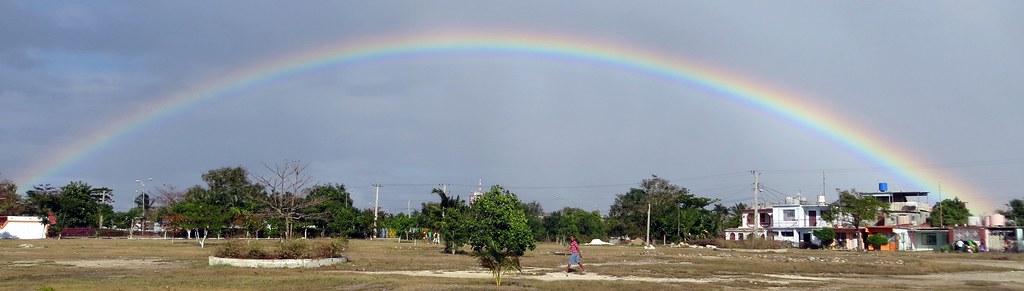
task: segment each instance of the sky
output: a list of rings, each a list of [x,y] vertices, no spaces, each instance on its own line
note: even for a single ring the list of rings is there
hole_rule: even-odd
[[[637,1],[624,6],[620,1],[100,1],[0,1],[0,178],[15,180],[21,193],[42,182],[60,187],[74,180],[114,189],[114,209],[128,210],[138,192],[169,186],[183,189],[203,183],[200,175],[215,168],[241,166],[256,174],[269,174],[265,166],[296,160],[310,163],[307,172],[318,183],[344,183],[360,208],[372,207],[375,184],[380,184],[380,208],[395,214],[438,199],[430,190],[442,184],[464,198],[478,188],[498,184],[550,211],[574,207],[606,213],[616,197],[655,175],[723,204],[752,203],[755,170],[762,186],[761,199],[774,203],[795,195],[836,199],[836,188],[875,192],[884,181],[890,190],[931,192],[926,203],[958,196],[976,214],[990,214],[1011,199],[1020,199],[1024,175],[1016,169],[1024,164],[1023,144],[1024,72],[1024,3],[1017,1],[905,1],[886,3],[851,1]],[[532,52],[455,50],[329,64],[248,83],[230,83],[233,76],[287,69],[287,60],[319,52],[371,45],[382,39],[432,39],[465,32],[485,43],[489,36],[517,36],[558,41],[588,52],[617,47],[623,61],[642,59],[691,64],[696,77],[713,70],[712,82],[728,76],[780,92],[788,101],[823,117],[799,119],[700,84],[621,64]],[[166,106],[174,97],[196,100],[179,107]],[[225,89],[201,96],[202,88]],[[857,136],[837,129],[858,128]],[[877,145],[872,149],[858,148],[857,143]],[[838,126],[814,127],[833,120]]]

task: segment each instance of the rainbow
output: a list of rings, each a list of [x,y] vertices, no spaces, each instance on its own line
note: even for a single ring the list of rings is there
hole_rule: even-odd
[[[38,184],[92,156],[120,138],[164,120],[206,101],[280,79],[327,67],[342,66],[396,58],[440,55],[477,54],[481,53],[545,58],[587,63],[629,71],[703,89],[734,102],[756,108],[806,128],[885,168],[891,168],[920,190],[926,191],[941,182],[945,193],[955,193],[964,200],[969,200],[972,210],[991,211],[999,207],[980,195],[972,194],[965,185],[938,171],[913,167],[926,164],[913,154],[885,143],[854,123],[842,120],[838,115],[814,104],[810,100],[720,69],[639,48],[612,42],[533,33],[522,34],[502,32],[442,32],[427,34],[395,35],[377,38],[350,40],[289,55],[240,69],[204,83],[191,86],[138,108],[134,113],[112,121],[73,143],[62,147],[26,173],[31,185]]]

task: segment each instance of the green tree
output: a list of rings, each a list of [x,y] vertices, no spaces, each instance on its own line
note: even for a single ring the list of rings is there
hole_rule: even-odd
[[[17,185],[12,181],[8,179],[0,180],[0,215],[19,215],[24,211],[21,196],[17,192]]]
[[[60,195],[56,207],[57,226],[60,229],[67,227],[97,227],[97,215],[101,209],[100,205],[97,200],[92,196],[94,189],[89,184],[79,181],[75,181],[61,187]]]
[[[231,200],[225,193],[206,189],[199,186],[194,186],[186,191],[185,198],[180,202],[172,206],[172,212],[183,217],[179,224],[183,229],[192,229],[196,230],[196,238],[201,248],[205,247],[205,243],[210,231],[220,232],[230,225],[235,214],[228,202]]]
[[[821,242],[821,246],[824,248],[830,246],[834,240],[836,236],[835,231],[831,228],[827,227],[823,227],[813,231],[813,235],[818,238]]]
[[[886,210],[887,206],[885,202],[876,198],[868,196],[863,198],[856,194],[855,190],[848,190],[839,193],[839,200],[831,204],[829,209],[823,213],[823,220],[831,221],[835,224],[847,224],[852,225],[860,234],[861,226],[865,223],[874,222],[878,220],[878,215]],[[864,244],[863,240],[858,240],[858,249],[864,249]]]
[[[321,230],[321,236],[337,236],[346,237],[355,233],[357,220],[358,209],[354,208],[352,199],[350,195],[346,190],[344,184],[326,184],[313,186],[309,190],[308,198],[321,200],[321,203],[307,207],[303,212],[303,216],[307,218],[311,223]]]
[[[533,232],[533,236],[538,239],[542,237],[546,234],[546,231],[543,220],[543,209],[540,203],[536,201],[533,201],[529,203],[524,203],[520,205],[520,207],[526,216],[528,225]]]
[[[400,242],[403,235],[408,239],[408,234],[411,229],[415,223],[414,218],[410,215],[403,213],[399,213],[392,216],[383,223],[384,226],[395,230]]]
[[[491,270],[497,285],[500,285],[502,275],[508,271],[521,270],[519,259],[526,251],[536,249],[535,240],[529,227],[523,210],[519,207],[521,202],[516,195],[504,189],[500,186],[495,185],[486,193],[474,201],[470,209],[471,218],[473,222],[470,229],[470,244],[474,250],[473,255],[480,260],[482,266]]]
[[[1003,210],[997,210],[997,213],[1004,215],[1010,225],[1019,226],[1024,225],[1024,202],[1020,199],[1011,199],[1006,205],[1007,209]]]
[[[60,193],[58,189],[48,184],[33,185],[33,189],[26,192],[28,199],[24,205],[25,209],[23,210],[28,214],[44,217],[55,213],[55,209],[57,205]]]
[[[971,214],[965,203],[959,200],[957,196],[953,199],[945,199],[935,204],[930,215],[926,221],[931,225],[966,225]]]
[[[579,208],[566,207],[560,210],[553,212],[548,216],[544,218],[544,224],[547,231],[546,235],[553,238],[560,243],[568,240],[568,237],[574,235],[581,241],[588,241],[594,238],[606,237],[605,223],[599,213],[596,211],[589,212]]]
[[[650,230],[652,238],[660,237],[664,240],[680,240],[684,238],[705,236],[714,230],[714,223],[704,223],[712,219],[710,211],[703,209],[717,200],[714,199],[694,196],[685,188],[672,184],[668,181],[657,176],[643,180],[640,184],[640,188],[632,188],[626,193],[617,195],[616,199],[610,208],[608,222],[609,231],[614,234],[621,234],[637,237],[646,233],[648,204],[650,207]]]
[[[434,224],[441,236],[442,241],[445,247],[444,251],[454,254],[470,241],[470,227],[472,223],[472,219],[467,213],[469,209],[464,200],[457,196],[452,196],[440,189],[434,188],[431,193],[437,194],[440,199],[439,205],[441,210],[441,221]]]
[[[744,203],[737,203],[730,207],[729,208],[729,214],[726,224],[726,228],[735,228],[741,226],[743,223],[742,219],[743,217],[743,212],[749,207]]]

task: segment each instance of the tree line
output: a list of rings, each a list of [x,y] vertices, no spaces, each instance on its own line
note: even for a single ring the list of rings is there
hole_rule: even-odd
[[[189,234],[201,240],[210,236],[225,237],[292,237],[298,234],[306,236],[367,238],[373,235],[374,209],[355,207],[351,196],[342,183],[310,184],[313,179],[306,173],[307,162],[287,161],[281,164],[266,167],[267,176],[255,174],[243,167],[226,167],[210,170],[201,175],[203,183],[181,190],[168,186],[158,187],[155,193],[141,193],[134,198],[135,207],[126,211],[113,211],[109,197],[110,188],[93,186],[78,180],[58,188],[47,184],[35,185],[22,196],[17,193],[17,186],[10,180],[0,180],[0,215],[32,215],[55,220],[50,229],[55,235],[65,228],[109,228],[152,231],[154,225],[161,225],[164,231]],[[670,242],[716,237],[727,228],[738,227],[747,204],[739,203],[726,207],[716,199],[697,196],[661,177],[653,176],[617,196],[605,217],[598,212],[572,207],[546,212],[540,203],[516,201],[516,212],[522,214],[533,241],[563,242],[572,234],[584,241],[612,236],[643,238],[646,234],[648,206],[650,210],[650,232],[652,241]],[[394,234],[406,239],[419,239],[430,233],[441,237],[447,251],[457,252],[470,242],[474,214],[471,204],[461,197],[438,189],[432,189],[438,200],[423,203],[412,213],[377,212],[379,228],[393,230]],[[856,227],[884,209],[881,205],[859,202],[851,190],[842,192],[827,220],[850,218],[847,222]],[[933,225],[965,224],[970,213],[958,199],[947,199],[936,204],[929,222]],[[1024,202],[1013,198],[1001,212],[1013,226],[1024,220]]]

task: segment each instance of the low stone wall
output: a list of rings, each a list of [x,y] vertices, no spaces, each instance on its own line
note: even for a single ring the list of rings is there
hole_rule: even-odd
[[[332,265],[347,262],[347,258],[343,257],[337,258],[313,259],[244,259],[224,258],[209,256],[209,265],[227,265],[239,267],[260,268],[314,268]]]

